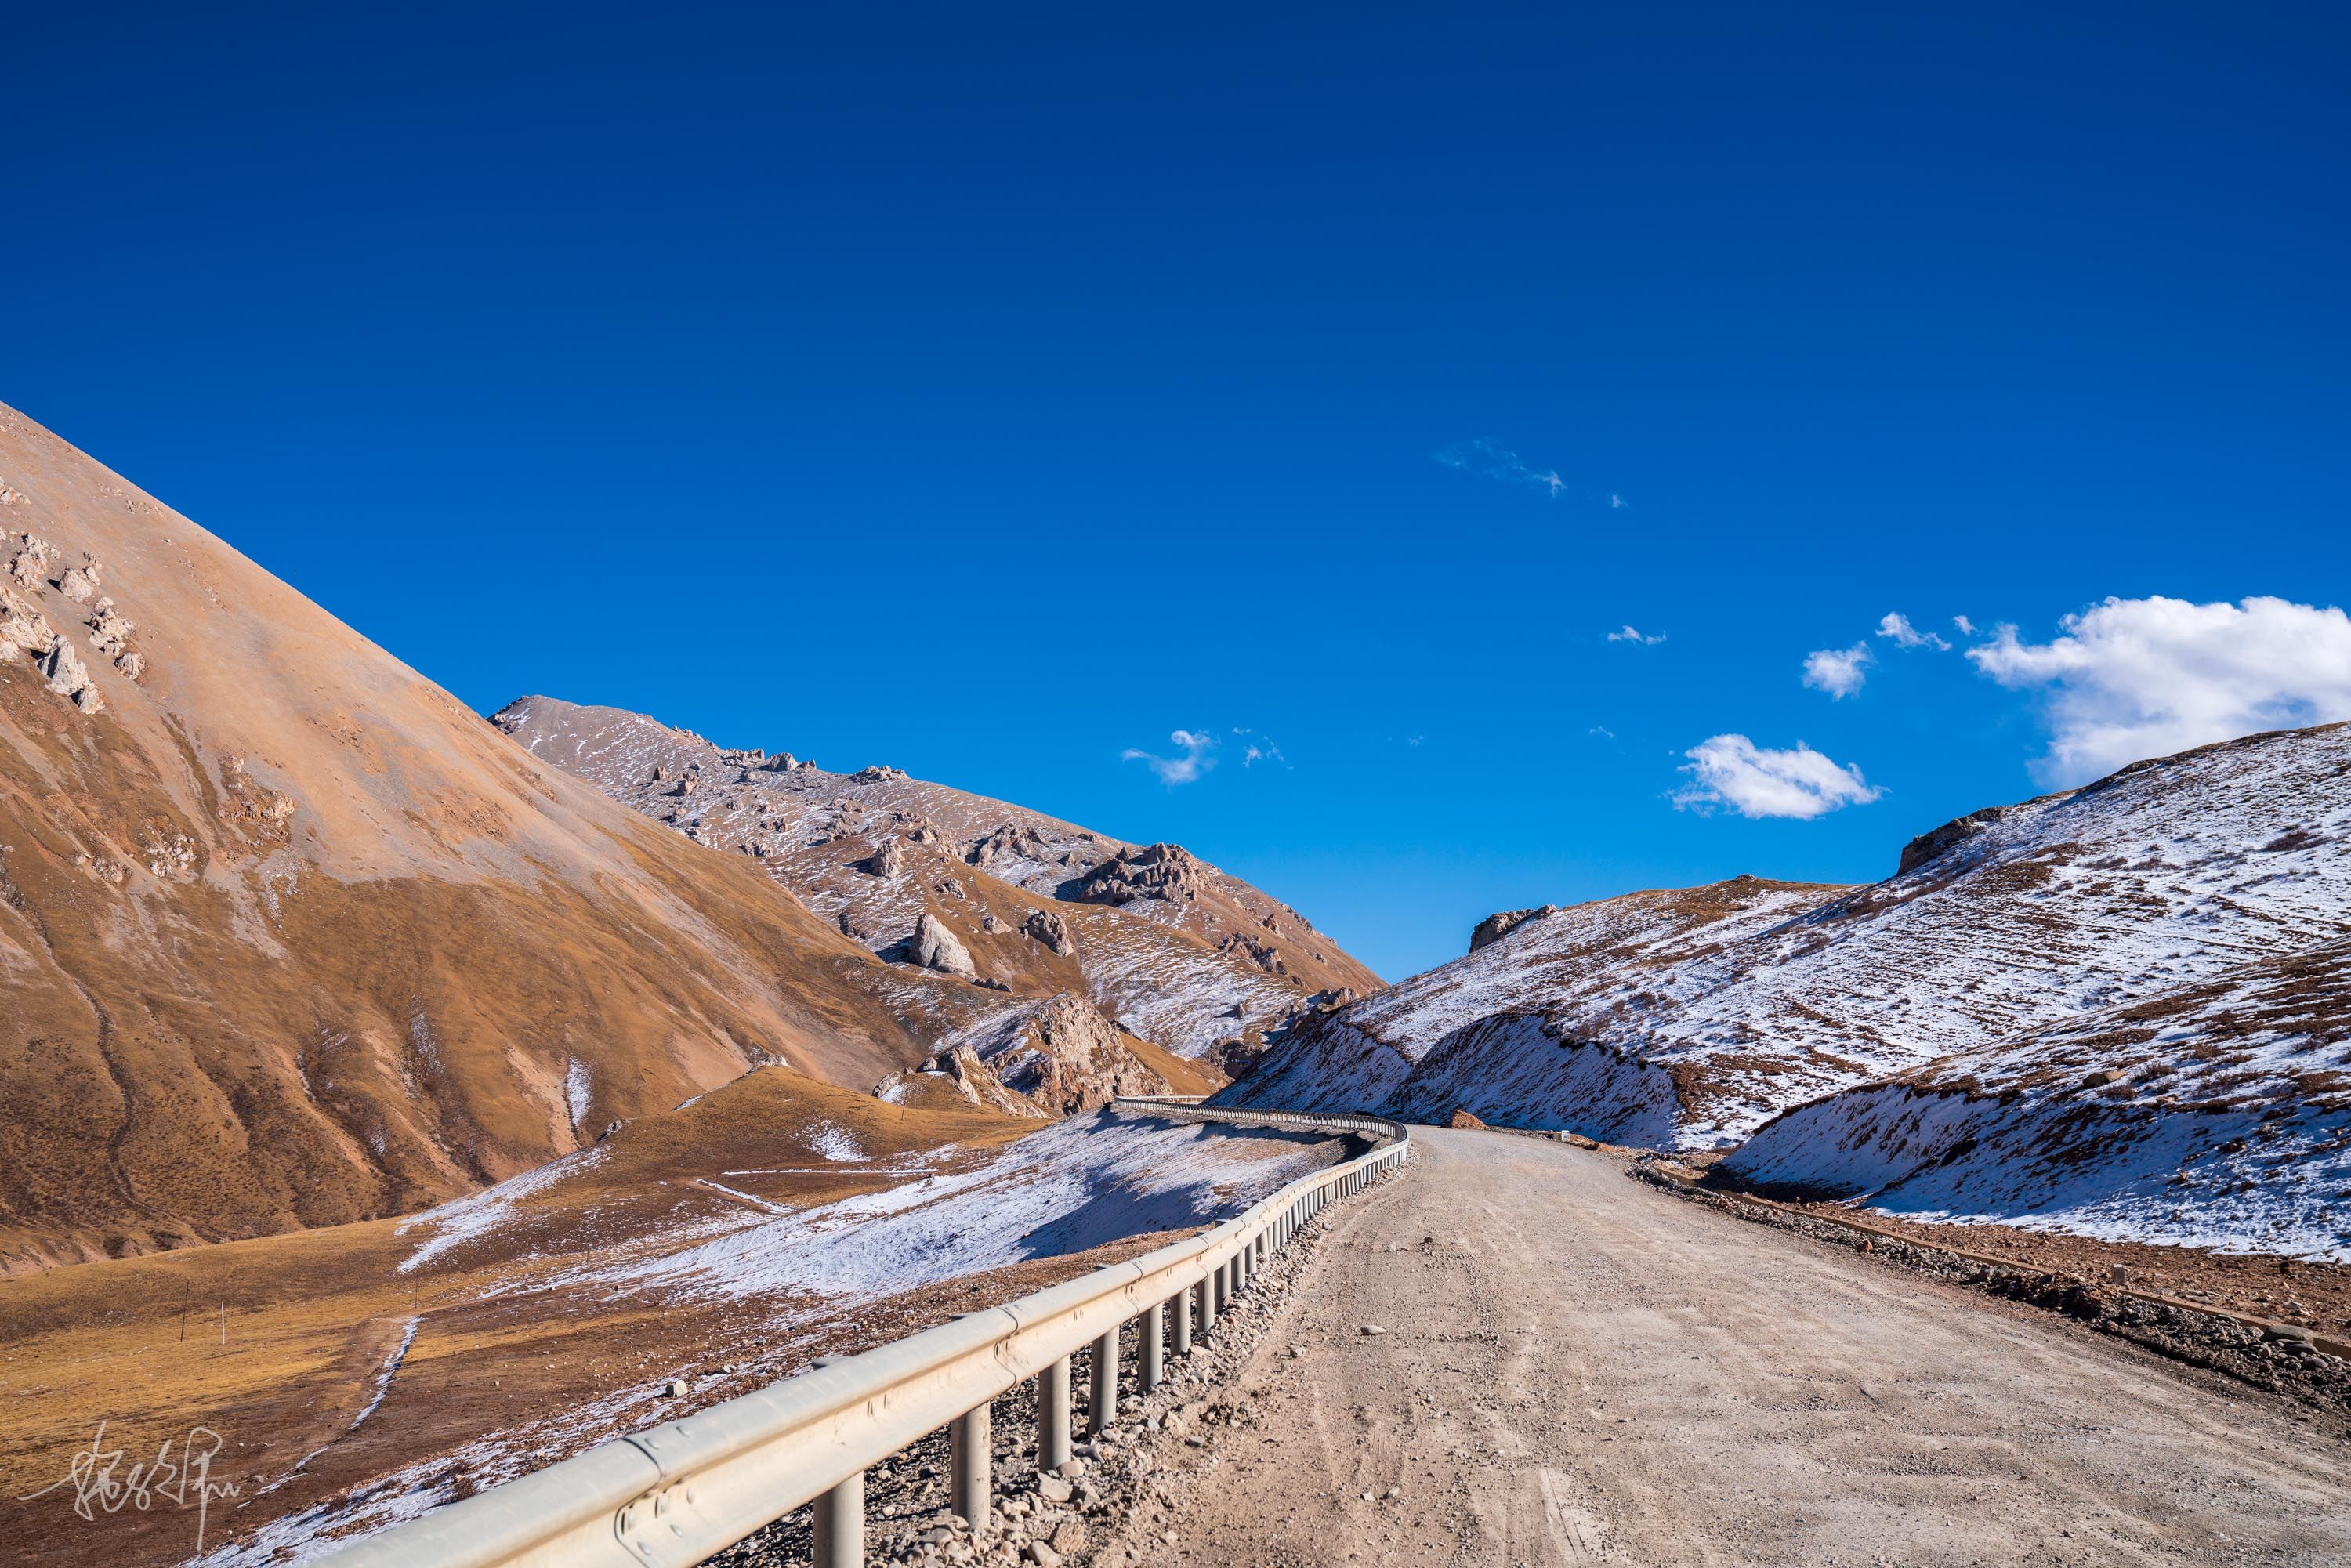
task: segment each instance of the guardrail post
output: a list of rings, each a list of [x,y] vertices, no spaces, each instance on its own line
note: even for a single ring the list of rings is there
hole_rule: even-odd
[[[1217,1264],[1213,1275],[1214,1287],[1211,1299],[1212,1314],[1210,1322],[1214,1322],[1214,1313],[1220,1313],[1229,1309],[1231,1299],[1231,1279],[1230,1265],[1228,1261]]]
[[[988,1524],[991,1490],[990,1405],[983,1403],[956,1420],[951,1427],[950,1468],[953,1511],[965,1519],[975,1533],[984,1531]]]
[[[1147,1392],[1155,1389],[1162,1381],[1164,1339],[1164,1322],[1161,1305],[1154,1304],[1142,1314],[1141,1323],[1142,1331],[1139,1351],[1139,1384],[1142,1390]]]
[[[1187,1356],[1191,1350],[1192,1333],[1191,1309],[1193,1291],[1187,1287],[1169,1299],[1165,1307],[1172,1318],[1173,1354],[1179,1356]]]
[[[1118,1397],[1118,1373],[1120,1341],[1120,1325],[1114,1324],[1092,1344],[1092,1379],[1088,1415],[1089,1434],[1098,1434],[1109,1427],[1116,1415]]]
[[[865,1562],[864,1524],[864,1472],[859,1471],[817,1499],[813,1506],[813,1568],[863,1568]]]
[[[1203,1279],[1194,1287],[1199,1334],[1204,1338],[1214,1330],[1217,1315],[1216,1297],[1217,1282],[1221,1281],[1221,1270],[1210,1276]]]
[[[1071,1456],[1071,1363],[1066,1355],[1040,1371],[1036,1379],[1039,1408],[1039,1444],[1038,1465],[1040,1471],[1052,1472],[1068,1463]]]

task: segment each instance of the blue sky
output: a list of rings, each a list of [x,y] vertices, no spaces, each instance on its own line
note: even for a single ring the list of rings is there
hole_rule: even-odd
[[[2338,81],[2351,27],[2340,7],[1810,8],[838,8],[815,16],[584,7],[325,16],[320,7],[183,16],[59,7],[13,21],[1,395],[205,524],[481,709],[529,691],[616,704],[843,768],[882,760],[1136,839],[1173,838],[1289,899],[1392,977],[1451,956],[1487,911],[1740,873],[1858,881],[1887,873],[1904,840],[1957,813],[2075,779],[2134,748],[2351,711],[2346,543],[2351,110]],[[1191,778],[1161,779],[1176,730],[1210,738]]]

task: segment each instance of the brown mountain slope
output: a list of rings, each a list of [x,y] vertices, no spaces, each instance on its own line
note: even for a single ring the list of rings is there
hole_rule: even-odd
[[[987,995],[933,975],[884,966],[743,861],[704,851],[526,754],[456,701],[237,553],[18,413],[0,411],[0,1269],[381,1216],[443,1198],[590,1143],[611,1123],[667,1107],[768,1060],[860,1089],[919,1059],[928,1040],[981,1017]]]
[[[1081,995],[1123,1030],[1180,1057],[1228,1061],[1256,1046],[1313,998],[1375,992],[1383,982],[1289,906],[1174,845],[1135,846],[1026,809],[876,766],[838,774],[789,756],[728,749],[639,714],[532,695],[511,704],[494,718],[538,760],[571,773],[688,837],[758,866],[863,946],[908,965],[922,959],[912,938],[925,917],[946,929],[974,974],[1022,998]]]

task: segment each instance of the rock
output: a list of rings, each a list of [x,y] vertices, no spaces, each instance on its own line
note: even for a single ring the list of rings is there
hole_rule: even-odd
[[[1078,902],[1120,906],[1144,898],[1174,902],[1194,902],[1205,892],[1208,869],[1187,851],[1171,843],[1155,843],[1144,849],[1121,852],[1061,889],[1061,896]]]
[[[2003,806],[1985,809],[1951,821],[1910,841],[1900,853],[1896,876],[1903,875],[1934,860],[1950,849],[1986,831],[2023,807]]]
[[[902,841],[893,834],[883,841],[880,848],[862,863],[872,874],[882,877],[895,877],[904,871],[907,858]]]
[[[1082,1523],[1074,1520],[1065,1520],[1055,1528],[1048,1542],[1054,1551],[1066,1555],[1083,1551],[1087,1545],[1088,1531]]]
[[[146,666],[144,656],[138,652],[125,650],[115,658],[115,667],[135,685],[142,680]]]
[[[86,623],[91,633],[91,645],[99,653],[111,657],[125,653],[129,638],[135,630],[134,624],[118,613],[110,598],[100,597],[97,601],[93,613]]]
[[[1031,1541],[1023,1549],[1027,1560],[1040,1568],[1058,1568],[1063,1560],[1061,1554],[1049,1542]]]
[[[922,967],[968,979],[977,977],[976,965],[969,952],[949,928],[933,914],[925,912],[911,939],[916,960]]]
[[[991,911],[984,916],[982,922],[982,930],[990,935],[1000,935],[1011,929],[1009,925]]]
[[[1059,913],[1040,909],[1030,914],[1023,925],[1023,932],[1061,956],[1074,956],[1076,949],[1066,921]]]
[[[1064,1504],[1071,1500],[1075,1490],[1070,1481],[1052,1474],[1041,1474],[1037,1477],[1037,1489],[1040,1496],[1051,1502]]]
[[[876,784],[895,779],[904,779],[908,777],[903,770],[885,765],[876,765],[863,768],[850,776],[849,782],[863,785]]]
[[[1489,915],[1477,925],[1470,938],[1469,951],[1475,952],[1499,940],[1527,922],[1546,917],[1559,912],[1559,905],[1546,905],[1497,913]]]
[[[10,558],[7,569],[8,577],[25,589],[37,590],[42,582],[51,549],[46,542],[29,534],[20,535],[20,543]]]
[[[689,1392],[688,1385],[683,1380],[673,1379],[667,1383],[664,1392],[668,1397],[683,1397]]]
[[[2127,1075],[2125,1071],[2114,1068],[2092,1072],[2084,1082],[2084,1087],[2093,1089],[2108,1086],[2124,1081]]]
[[[90,675],[69,641],[62,636],[56,636],[38,666],[50,692],[73,699],[85,713],[96,713],[103,709]]]
[[[1473,1114],[1463,1109],[1457,1108],[1452,1112],[1448,1124],[1450,1127],[1457,1129],[1483,1129],[1488,1125]]]
[[[98,592],[103,568],[95,559],[85,556],[84,564],[68,569],[57,581],[57,587],[67,599],[77,604],[88,603]]]
[[[1368,1337],[1380,1337],[1386,1335],[1387,1330],[1383,1326],[1366,1323],[1359,1326],[1359,1334]]]

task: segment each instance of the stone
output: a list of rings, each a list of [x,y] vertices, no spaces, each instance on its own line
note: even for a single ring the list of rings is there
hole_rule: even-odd
[[[1387,1330],[1383,1326],[1366,1323],[1359,1326],[1359,1334],[1368,1337],[1378,1337],[1386,1335]]]
[[[665,1386],[665,1396],[672,1397],[683,1397],[689,1392],[688,1385],[684,1380],[672,1379]]]
[[[906,854],[902,841],[893,835],[884,840],[880,847],[863,864],[872,874],[882,877],[894,877],[903,873],[906,865]]]
[[[1054,1551],[1066,1555],[1085,1550],[1088,1535],[1085,1525],[1075,1520],[1065,1520],[1056,1527],[1048,1542]]]
[[[1121,906],[1143,898],[1172,902],[1195,902],[1206,890],[1208,869],[1181,846],[1164,842],[1120,853],[1090,870],[1071,887],[1065,884],[1061,895],[1078,902]]]
[[[1547,905],[1496,913],[1480,921],[1474,929],[1470,939],[1469,951],[1475,952],[1499,940],[1527,922],[1543,918],[1559,912],[1557,905]]]
[[[97,594],[103,569],[95,559],[85,556],[84,564],[68,569],[56,582],[59,591],[69,601],[78,604],[87,603]]]
[[[1027,1560],[1040,1568],[1058,1568],[1063,1560],[1061,1553],[1046,1542],[1030,1541],[1023,1549]]]
[[[989,935],[1000,935],[1011,929],[1009,925],[991,911],[983,917],[982,929]]]
[[[1061,956],[1075,956],[1076,948],[1066,920],[1058,913],[1039,908],[1029,915],[1022,927],[1023,932]]]
[[[129,638],[135,630],[134,624],[119,614],[111,599],[102,596],[97,601],[86,624],[92,634],[91,643],[96,652],[110,656],[118,655],[126,649]]]
[[[1452,1112],[1448,1124],[1451,1128],[1473,1130],[1485,1128],[1487,1124],[1465,1109],[1457,1108]]]
[[[20,536],[20,543],[10,558],[7,569],[8,577],[24,588],[37,590],[43,580],[46,565],[51,552],[47,543],[28,534]]]
[[[916,960],[922,967],[968,979],[977,978],[977,968],[970,953],[948,927],[934,915],[926,911],[920,919],[911,940]]]
[[[82,693],[95,691],[94,684],[85,665],[68,640],[60,635],[53,638],[38,667],[51,693],[75,699],[84,712],[94,712],[99,709],[82,700]]]
[[[1039,1495],[1050,1502],[1067,1504],[1075,1494],[1071,1482],[1053,1474],[1040,1474],[1037,1479],[1037,1489]]]
[[[138,652],[126,650],[116,656],[115,667],[135,685],[141,681],[146,669],[146,662],[143,655]]]

